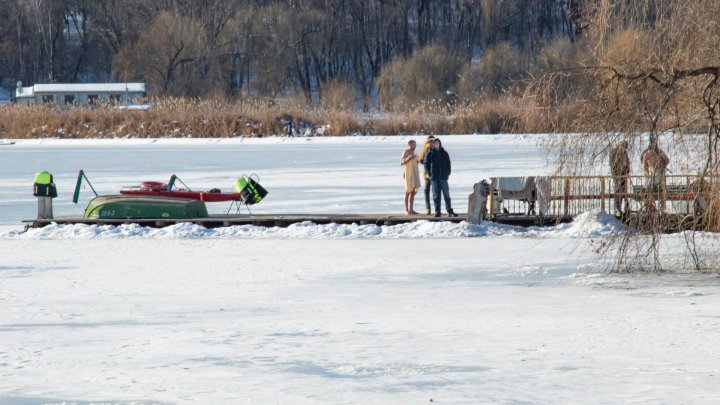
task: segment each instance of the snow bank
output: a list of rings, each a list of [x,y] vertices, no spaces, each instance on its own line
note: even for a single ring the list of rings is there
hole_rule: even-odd
[[[536,233],[540,236],[549,236],[561,238],[566,237],[595,238],[612,234],[617,232],[624,231],[626,227],[614,217],[599,209],[593,209],[593,210],[585,212],[575,217],[572,223],[563,224],[550,228],[539,228],[535,227],[528,230],[529,235]]]
[[[189,223],[183,223],[160,229],[140,226],[136,224],[114,226],[82,225],[61,225],[55,224],[37,229],[31,229],[25,233],[14,231],[0,233],[0,239],[123,239],[127,238],[168,239],[327,239],[413,239],[430,238],[439,239],[485,237],[594,238],[622,230],[623,226],[614,218],[600,211],[592,211],[578,216],[574,222],[553,227],[540,227],[524,228],[498,224],[491,222],[475,225],[465,222],[458,223],[425,221],[389,226],[346,224],[326,224],[320,225],[310,222],[297,223],[286,228],[245,225],[211,229]]]

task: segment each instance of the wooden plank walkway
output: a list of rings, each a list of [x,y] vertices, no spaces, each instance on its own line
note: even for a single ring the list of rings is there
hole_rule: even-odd
[[[466,214],[459,214],[458,218],[445,216],[437,218],[433,216],[417,215],[409,216],[394,214],[277,214],[255,215],[212,215],[206,218],[184,219],[164,219],[160,218],[138,219],[89,219],[78,216],[61,216],[50,219],[23,220],[27,227],[40,228],[54,223],[64,224],[111,225],[136,224],[143,226],[159,228],[189,222],[209,228],[225,227],[239,225],[251,225],[269,227],[284,227],[303,222],[312,222],[316,224],[355,224],[366,225],[370,224],[379,225],[395,225],[421,221],[444,221],[458,223],[465,220]],[[562,222],[570,222],[572,217],[547,217],[511,215],[507,216],[498,216],[494,222],[504,224],[520,226],[550,226]]]
[[[286,227],[293,224],[310,221],[316,224],[328,224],[332,223],[341,224],[357,224],[394,225],[422,220],[435,221],[449,221],[458,223],[465,219],[465,215],[451,218],[446,216],[438,218],[422,215],[409,216],[394,214],[265,214],[263,215],[211,215],[205,218],[181,219],[164,219],[160,218],[138,219],[88,219],[78,216],[68,216],[56,217],[51,220],[42,219],[23,221],[33,227],[42,227],[54,222],[58,224],[84,224],[111,225],[134,224],[152,227],[163,227],[188,222],[200,225],[209,228],[225,227],[239,225],[250,225],[270,227]]]

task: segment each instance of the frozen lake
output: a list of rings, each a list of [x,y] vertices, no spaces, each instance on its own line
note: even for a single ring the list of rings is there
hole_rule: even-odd
[[[71,201],[78,170],[83,169],[99,194],[117,194],[121,186],[132,186],[147,180],[167,182],[172,174],[177,174],[189,187],[204,190],[215,187],[230,191],[235,178],[243,174],[257,173],[270,194],[261,204],[252,208],[259,213],[324,213],[403,212],[402,198],[404,192],[400,157],[409,139],[416,139],[421,145],[425,137],[355,137],[351,142],[338,138],[282,138],[207,140],[177,140],[19,141],[14,145],[0,146],[0,226],[18,224],[21,219],[33,219],[37,212],[32,186],[35,172],[46,170],[52,173],[59,190],[59,197],[54,200],[55,215],[79,214],[93,194],[89,188],[83,189],[81,203],[76,207]],[[498,174],[509,175],[532,172],[542,174],[548,170],[534,137],[485,135],[481,136],[450,136],[442,138],[453,163],[453,174],[450,180],[451,194],[457,203],[458,211],[464,212],[473,184],[483,178]],[[227,204],[209,204],[210,212],[225,212]]]
[[[54,226],[19,234],[20,220],[34,218],[36,210],[31,191],[35,171],[51,170],[61,193],[55,201],[56,215],[78,214],[92,195],[88,188],[79,207],[69,203],[78,169],[85,169],[99,193],[107,195],[144,180],[166,180],[174,172],[191,187],[228,189],[237,175],[256,172],[271,194],[253,210],[257,212],[402,212],[403,185],[399,158],[409,137],[353,137],[325,139],[27,141],[0,148],[0,404],[59,404],[426,403],[677,403],[714,404],[720,402],[720,337],[720,280],[717,275],[673,274],[651,275],[609,275],[590,247],[602,236],[623,228],[603,213],[585,214],[573,224],[546,229],[521,229],[489,224],[418,223],[392,227],[299,224],[286,229],[239,227],[211,230],[185,224],[157,230],[138,227]],[[456,210],[464,211],[472,183],[494,175],[544,174],[549,171],[533,136],[450,136],[441,138],[452,159],[451,192]],[[684,242],[681,236],[671,236],[664,255],[673,257]]]

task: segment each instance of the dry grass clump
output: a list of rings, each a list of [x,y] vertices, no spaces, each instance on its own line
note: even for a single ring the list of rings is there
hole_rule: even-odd
[[[321,98],[319,102],[319,106],[321,109],[333,111],[346,111],[354,107],[356,96],[356,91],[352,84],[341,80],[336,79],[321,85]]]
[[[155,101],[157,105],[147,110],[131,110],[106,107],[97,108],[75,107],[68,109],[62,109],[56,106],[32,106],[8,105],[0,107],[0,135],[12,138],[27,138],[50,137],[68,138],[91,137],[213,137],[254,136],[284,133],[280,120],[282,115],[291,114],[297,110],[292,108],[281,109],[276,106],[268,106],[258,101],[254,102],[225,103],[213,100],[179,99],[168,98]]]
[[[457,109],[455,115],[455,126],[459,129],[465,129],[466,132],[483,133],[522,132],[526,132],[526,128],[520,125],[523,114],[530,113],[530,109],[523,107],[519,107],[517,101],[512,102],[508,99],[502,100],[490,100],[482,102],[475,102]]]
[[[364,113],[340,103],[311,107],[304,97],[297,96],[280,100],[245,100],[233,102],[228,101],[175,98],[156,99],[155,106],[147,110],[132,110],[107,107],[96,108],[76,107],[65,109],[55,106],[0,105],[0,136],[17,139],[50,137],[57,138],[170,137],[250,137],[287,134],[288,123],[292,122],[295,135],[339,136],[357,134],[376,135],[431,134],[458,134],[545,131],[552,129],[546,115],[538,113],[537,108],[508,98],[501,100],[449,104],[444,100],[422,102],[412,108],[391,113]],[[348,101],[348,95],[337,96]]]
[[[468,95],[481,94],[487,97],[496,98],[500,95],[508,93],[513,84],[524,77],[529,66],[528,58],[519,48],[512,46],[505,41],[486,50],[483,56],[478,60],[465,66],[459,75],[458,90],[461,94]]]

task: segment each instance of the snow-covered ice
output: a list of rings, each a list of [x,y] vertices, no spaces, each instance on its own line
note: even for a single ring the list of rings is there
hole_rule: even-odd
[[[275,138],[244,140],[175,140],[19,141],[0,150],[0,404],[76,403],[151,404],[338,403],[718,403],[720,375],[720,280],[716,274],[607,275],[605,263],[591,252],[590,243],[623,227],[601,211],[583,214],[573,223],[550,228],[519,228],[488,223],[480,225],[425,222],[392,226],[297,224],[285,229],[244,226],[210,229],[188,224],[159,229],[130,226],[55,225],[22,233],[20,220],[34,217],[35,205],[30,191],[34,172],[47,169],[54,174],[62,195],[55,201],[56,215],[76,214],[83,208],[68,203],[77,170],[85,168],[99,193],[114,193],[121,186],[178,175],[189,185],[229,187],[236,175],[256,171],[271,194],[253,210],[260,212],[400,212],[403,182],[398,161],[407,137],[355,137],[347,138]],[[442,138],[453,160],[451,192],[457,210],[463,211],[473,182],[495,175],[542,174],[548,170],[532,136],[455,136]],[[666,242],[680,247],[683,236],[673,236]],[[83,191],[83,205],[90,198],[90,189]]]

